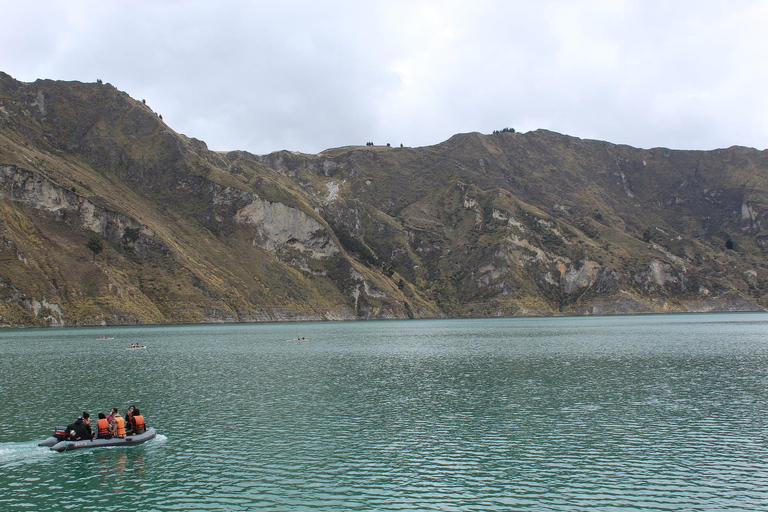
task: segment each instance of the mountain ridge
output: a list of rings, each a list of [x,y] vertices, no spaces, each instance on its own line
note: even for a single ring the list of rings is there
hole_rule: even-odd
[[[456,134],[444,142],[427,147],[349,146],[328,149],[315,155],[283,150],[258,156],[244,151],[213,152],[204,142],[176,133],[150,107],[108,84],[50,81],[23,83],[0,72],[0,325],[75,325],[582,314],[613,314],[676,311],[753,311],[765,309],[768,184],[768,152],[739,146],[706,151],[637,148],[563,135],[548,131]],[[94,235],[104,242],[104,252],[91,255],[85,244]]]

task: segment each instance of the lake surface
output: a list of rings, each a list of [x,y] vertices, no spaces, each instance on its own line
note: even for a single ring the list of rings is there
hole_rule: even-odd
[[[523,510],[563,511],[696,510],[768,510],[768,468],[766,388],[768,384],[768,313],[626,317],[363,322],[287,324],[24,330],[0,330],[0,510],[154,511]],[[141,446],[56,453],[36,446],[57,425],[67,425],[85,409],[94,415],[115,406],[123,411],[134,402],[161,435]],[[146,350],[128,350],[131,341],[148,346]],[[103,334],[115,340],[98,341]]]

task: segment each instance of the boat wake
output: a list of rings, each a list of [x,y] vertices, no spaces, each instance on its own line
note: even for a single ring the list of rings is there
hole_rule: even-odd
[[[31,441],[27,442],[18,442],[0,443],[0,467],[11,467],[45,459],[53,453],[50,449],[37,446],[38,441]]]

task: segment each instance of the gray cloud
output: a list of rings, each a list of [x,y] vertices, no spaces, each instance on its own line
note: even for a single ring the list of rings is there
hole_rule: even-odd
[[[177,1],[127,3],[88,1],[37,3],[35,10],[3,0],[6,30],[0,33],[0,45],[13,49],[0,59],[0,69],[25,82],[40,78],[91,81],[101,78],[139,99],[145,99],[175,130],[206,141],[213,150],[244,149],[258,154],[283,149],[314,153],[330,147],[371,142],[417,146],[437,143],[458,132],[489,131],[509,126],[524,131],[543,127],[576,136],[646,147],[661,146],[685,149],[712,149],[736,144],[764,148],[768,133],[768,100],[760,87],[767,81],[768,1],[543,1],[424,1],[325,2],[291,1],[277,3]]]

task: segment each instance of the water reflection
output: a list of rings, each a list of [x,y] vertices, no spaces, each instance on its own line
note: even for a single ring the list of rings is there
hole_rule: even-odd
[[[122,448],[95,450],[96,458],[96,464],[102,477],[103,482],[115,484],[121,488],[127,478],[139,479],[143,478],[146,472],[143,451],[130,448]]]

